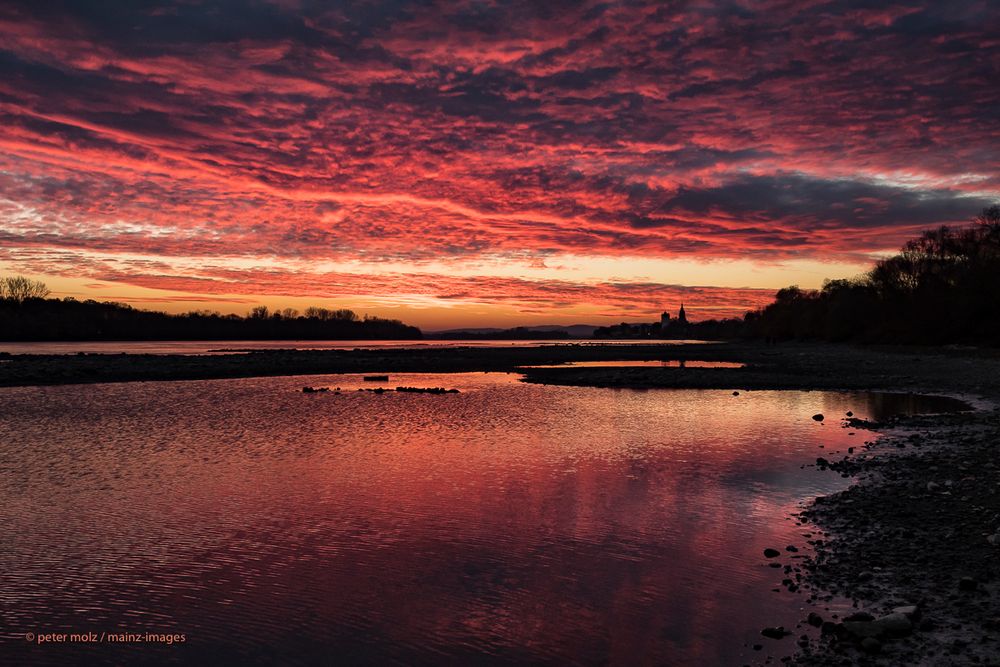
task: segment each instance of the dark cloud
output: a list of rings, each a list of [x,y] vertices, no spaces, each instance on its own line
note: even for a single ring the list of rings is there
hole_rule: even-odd
[[[699,189],[683,188],[667,203],[669,207],[697,215],[705,215],[713,211],[720,211],[736,219],[764,219],[776,222],[806,222],[811,225],[848,229],[858,227],[930,226],[945,221],[960,220],[969,217],[969,211],[977,211],[990,205],[992,200],[985,197],[965,195],[952,190],[904,188],[846,179],[819,179],[797,174],[774,174],[761,176],[740,176],[715,187]]]

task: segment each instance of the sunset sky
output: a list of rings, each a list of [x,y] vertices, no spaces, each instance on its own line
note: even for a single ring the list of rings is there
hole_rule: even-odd
[[[429,328],[643,320],[684,303],[692,319],[738,314],[770,300],[776,288],[795,283],[808,288],[858,272],[926,226],[965,222],[1000,197],[1000,4],[991,0],[935,2],[781,0],[698,2],[301,1],[247,2],[65,2],[0,2],[0,274],[21,273],[46,281],[57,296],[114,300],[172,312],[203,309],[245,313],[252,305],[348,307]]]

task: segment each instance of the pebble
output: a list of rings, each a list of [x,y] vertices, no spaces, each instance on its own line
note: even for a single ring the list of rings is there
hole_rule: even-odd
[[[978,582],[974,578],[966,576],[960,579],[958,587],[962,591],[975,591],[978,586]]]

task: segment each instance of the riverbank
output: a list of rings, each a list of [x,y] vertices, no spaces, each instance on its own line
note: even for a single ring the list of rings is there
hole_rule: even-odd
[[[825,532],[813,540],[814,555],[794,561],[781,561],[810,604],[800,623],[824,626],[823,639],[799,639],[801,631],[779,638],[761,637],[763,662],[768,651],[787,654],[800,641],[795,665],[882,664],[1000,664],[1000,506],[1000,468],[995,455],[1000,432],[1000,355],[997,351],[955,348],[889,348],[794,344],[776,345],[728,343],[678,346],[646,345],[340,350],[312,351],[270,351],[211,356],[151,355],[14,355],[0,360],[0,386],[152,380],[182,380],[308,374],[501,371],[523,373],[528,383],[617,388],[701,388],[746,392],[767,389],[911,392],[961,397],[980,407],[978,412],[896,418],[882,424],[848,422],[854,428],[870,428],[885,435],[837,460],[816,462],[858,481],[842,493],[815,500],[801,516]],[[573,367],[520,369],[524,366],[584,361],[652,360],[730,361],[745,364],[742,368]],[[824,605],[833,596],[853,600],[860,614],[852,620],[834,616]],[[837,425],[841,415],[828,415],[828,424]]]
[[[997,462],[997,447],[1000,442],[1000,414],[992,409],[972,413],[903,417],[875,426],[890,432],[856,455],[830,464],[831,468],[858,480],[843,492],[818,499],[800,515],[827,533],[813,542],[816,552],[802,567],[816,622],[825,622],[823,640],[805,643],[793,665],[1000,665],[1000,466]],[[857,610],[854,616],[836,618],[825,611],[824,604],[832,595],[853,600]]]
[[[1000,395],[1000,350],[858,347],[834,345],[731,343],[606,345],[590,344],[574,345],[489,347],[469,346],[426,348],[357,348],[350,350],[266,350],[207,355],[155,354],[96,354],[50,355],[0,353],[0,386],[18,386],[133,381],[159,381],[347,373],[459,372],[524,372],[526,381],[546,384],[635,388],[836,389],[948,392]],[[528,366],[561,364],[578,361],[656,360],[741,362],[744,368],[666,368],[650,367],[578,368],[522,368]]]
[[[190,380],[348,373],[474,372],[479,371],[513,372],[523,365],[545,364],[612,359],[703,359],[731,361],[744,352],[741,347],[725,345],[604,345],[582,344],[532,347],[514,345],[503,347],[466,346],[414,348],[368,348],[315,350],[274,349],[215,354],[0,354],[0,386],[18,386],[112,382]]]

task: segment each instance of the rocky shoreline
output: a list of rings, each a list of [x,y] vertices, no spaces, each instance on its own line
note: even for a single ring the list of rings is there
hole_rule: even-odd
[[[1000,413],[992,409],[969,413],[895,418],[887,434],[855,455],[827,465],[858,480],[843,492],[816,499],[800,516],[826,533],[812,542],[816,553],[804,561],[803,572],[824,631],[821,640],[804,643],[802,650],[790,663],[800,665],[995,665],[1000,664],[1000,465],[997,460],[997,446],[1000,441]],[[822,604],[834,596],[850,599],[858,610],[845,618],[823,618]]]

